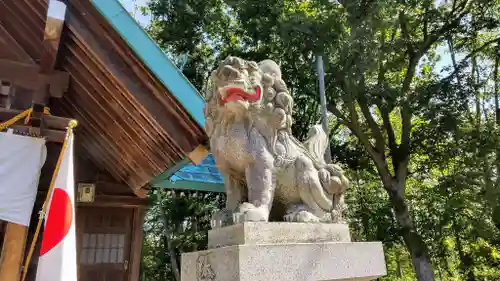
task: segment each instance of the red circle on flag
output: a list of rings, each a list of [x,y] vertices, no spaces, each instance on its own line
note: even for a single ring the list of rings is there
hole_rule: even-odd
[[[59,188],[55,188],[52,198],[44,231],[40,253],[41,257],[42,256],[51,250],[60,243],[69,232],[73,220],[72,203],[70,197],[65,191]]]

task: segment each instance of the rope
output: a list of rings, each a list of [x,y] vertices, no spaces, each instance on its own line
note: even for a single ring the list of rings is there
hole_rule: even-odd
[[[2,123],[0,123],[0,131],[5,129],[11,126],[23,118],[25,118],[24,123],[24,124],[28,124],[31,118],[31,117],[33,110],[34,109],[30,108],[16,115],[12,118],[9,120]],[[46,115],[52,115],[50,114],[50,110],[48,107],[44,107],[43,113]]]
[[[46,198],[42,206],[39,217],[37,226],[33,237],[27,257],[25,263],[23,267],[23,272],[22,276],[21,281],[25,281],[27,275],[28,267],[32,257],[40,231],[45,215],[52,192],[53,192],[55,180],[59,171],[60,166],[65,151],[66,151],[68,139],[72,136],[73,132],[73,128],[77,126],[76,120],[71,120],[68,124],[67,133],[60,152],[54,171],[49,188]]]

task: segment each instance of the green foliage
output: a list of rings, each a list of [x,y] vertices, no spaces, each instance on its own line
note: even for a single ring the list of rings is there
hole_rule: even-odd
[[[145,218],[144,233],[142,271],[142,281],[159,281],[176,280],[175,271],[180,271],[180,253],[206,249],[207,245],[207,230],[210,229],[210,222],[212,213],[221,207],[224,201],[224,196],[221,194],[157,190],[152,192],[151,196],[154,201]]]

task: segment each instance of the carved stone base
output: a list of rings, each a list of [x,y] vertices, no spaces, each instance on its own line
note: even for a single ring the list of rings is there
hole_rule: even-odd
[[[366,281],[375,279],[386,274],[386,270],[382,244],[378,242],[351,243],[349,233],[346,225],[323,224],[277,223],[245,223],[209,231],[209,250],[191,253],[186,253],[182,255],[181,281],[318,281],[339,280]]]

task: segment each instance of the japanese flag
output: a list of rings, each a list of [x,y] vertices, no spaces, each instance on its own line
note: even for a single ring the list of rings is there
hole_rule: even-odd
[[[53,189],[46,217],[36,277],[36,281],[77,281],[76,241],[75,226],[74,176],[73,149],[73,135],[70,129],[65,145],[63,145],[58,167],[53,184]]]

